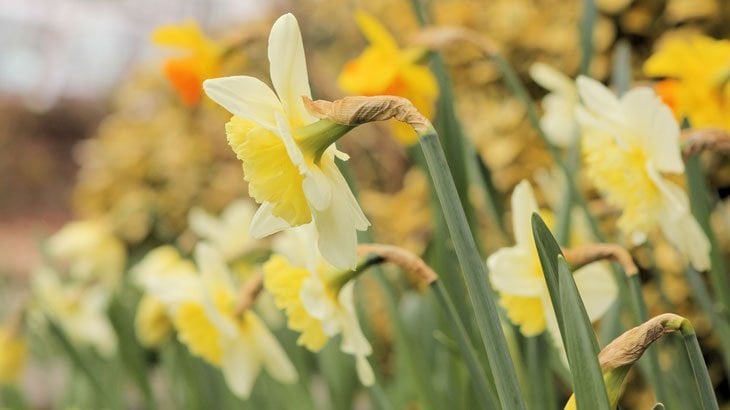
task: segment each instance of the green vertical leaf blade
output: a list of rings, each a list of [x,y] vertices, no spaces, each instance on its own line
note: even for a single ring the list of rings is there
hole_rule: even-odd
[[[568,265],[564,258],[560,256],[557,257],[559,290],[560,298],[557,302],[553,298],[553,305],[559,305],[565,326],[561,333],[565,347],[573,379],[574,392],[578,409],[610,410],[610,408],[601,370],[597,357],[598,347],[589,319]]]
[[[559,290],[557,257],[562,256],[562,252],[556,240],[543,220],[537,213],[532,213],[532,224],[533,234],[539,258],[544,274],[550,296],[553,302],[553,306],[561,333],[564,333],[564,327],[560,304],[557,303],[560,297]]]

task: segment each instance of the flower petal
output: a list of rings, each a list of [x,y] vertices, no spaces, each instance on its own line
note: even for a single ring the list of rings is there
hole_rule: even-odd
[[[240,337],[242,338],[227,339],[221,343],[223,355],[222,355],[221,368],[226,382],[233,393],[242,398],[248,398],[254,385],[262,366],[261,359],[256,353],[256,347],[251,339],[247,337]]]
[[[537,203],[530,183],[523,179],[514,189],[511,199],[513,228],[517,246],[527,250],[531,250],[534,244],[531,220],[533,213],[538,211]]]
[[[308,75],[302,39],[297,20],[291,13],[279,17],[272,27],[269,39],[268,55],[270,63],[270,71],[272,83],[277,93],[288,118],[293,122],[292,126],[301,126],[316,121],[316,118],[309,114],[304,106],[302,96],[311,97]]]
[[[276,120],[275,116],[277,112],[283,112],[282,105],[273,92],[265,83],[253,77],[245,76],[233,76],[213,79],[209,79],[203,82],[203,87],[207,95],[217,103],[233,114],[244,119],[250,120],[265,128],[272,130],[276,130]]]
[[[579,94],[585,106],[594,113],[599,113],[603,116],[617,123],[621,124],[621,107],[619,101],[613,93],[601,83],[595,80],[585,76],[579,76],[576,82]]]
[[[489,270],[490,280],[494,288],[500,292],[511,295],[526,296],[537,296],[543,291],[544,285],[544,279],[533,271],[533,265],[535,265],[531,260],[531,252],[519,247],[512,247],[508,248],[502,248],[489,256],[487,263]]]
[[[263,202],[254,215],[249,228],[249,232],[252,237],[256,239],[260,239],[270,235],[291,227],[284,219],[274,216],[272,212],[274,206],[269,202]]]
[[[248,312],[246,316],[246,322],[247,326],[259,353],[263,361],[263,366],[272,377],[277,380],[284,383],[294,383],[298,378],[296,370],[278,341],[269,330],[253,312]]]
[[[573,273],[573,277],[586,310],[588,317],[592,323],[602,317],[616,300],[618,293],[617,287],[612,274],[606,264],[598,262],[589,264],[577,270]]]

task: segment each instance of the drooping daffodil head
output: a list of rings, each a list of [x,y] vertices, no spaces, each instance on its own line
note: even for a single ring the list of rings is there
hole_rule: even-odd
[[[205,79],[219,75],[220,67],[220,58],[224,50],[222,46],[205,36],[195,21],[191,20],[179,25],[165,25],[156,29],[152,35],[152,39],[155,44],[162,46],[176,48],[183,52],[181,56],[169,58],[164,62],[163,71],[168,80],[172,85],[185,105],[192,106],[199,104],[202,94],[202,84]]]
[[[696,269],[704,270],[709,267],[709,241],[691,213],[687,196],[683,189],[666,176],[684,174],[684,167],[679,148],[679,127],[670,110],[650,88],[642,87],[634,88],[619,98],[599,82],[586,77],[578,77],[577,84],[582,103],[576,109],[576,115],[581,127],[583,156],[588,177],[609,202],[621,210],[618,226],[635,244],[643,242],[650,230],[659,228],[667,238],[692,264]]]
[[[254,312],[249,309],[240,309],[240,295],[228,267],[219,251],[213,245],[199,241],[194,252],[197,271],[191,272],[181,269],[173,269],[145,283],[150,295],[154,296],[166,306],[180,341],[187,346],[191,353],[202,358],[212,365],[220,368],[230,389],[241,398],[249,397],[259,373],[263,368],[275,379],[284,383],[294,383],[297,379],[297,373],[280,344]]]
[[[347,160],[347,155],[337,150],[334,142],[352,128],[316,118],[305,109],[303,97],[311,97],[303,46],[297,20],[292,14],[286,14],[275,21],[270,34],[268,51],[271,78],[276,94],[260,80],[246,76],[225,77],[204,81],[204,88],[207,95],[234,115],[225,127],[229,144],[243,164],[244,177],[249,184],[249,194],[261,205],[254,216],[249,230],[254,238],[261,238],[288,228],[313,222],[319,232],[318,241],[320,251],[331,264],[344,269],[354,268],[356,261],[356,232],[367,229],[369,223],[335,163],[335,159]]]
[[[720,127],[730,131],[730,118],[727,114],[727,108],[730,103],[730,40],[718,40],[705,36],[695,35],[690,37],[675,36],[661,43],[659,50],[646,61],[643,68],[646,74],[653,77],[666,77],[657,84],[657,90],[662,98],[672,109],[679,120],[688,119],[693,127]]]
[[[491,284],[499,294],[500,303],[505,310],[510,321],[520,328],[521,333],[526,336],[536,336],[548,330],[559,351],[563,351],[562,341],[542,269],[539,260],[532,232],[531,215],[539,210],[530,182],[522,180],[514,190],[511,198],[512,210],[512,223],[516,244],[511,247],[501,248],[487,259]],[[573,276],[591,322],[598,320],[613,303],[617,295],[617,289],[611,273],[603,263],[597,261],[575,271]]]
[[[371,15],[362,10],[355,13],[355,21],[369,43],[365,50],[356,58],[346,63],[341,72],[338,81],[340,88],[349,94],[370,96],[383,95],[394,95],[406,98],[411,101],[421,114],[429,118],[433,117],[435,101],[438,95],[438,87],[436,79],[429,69],[418,62],[426,55],[426,50],[421,48],[409,48],[401,49],[386,28]],[[411,127],[399,122],[394,122],[394,135],[401,143],[409,145],[417,142],[417,136]]]
[[[540,125],[546,135],[553,144],[564,148],[569,147],[578,135],[577,124],[575,118],[575,108],[579,101],[578,93],[574,81],[556,69],[544,63],[535,63],[530,68],[529,72],[531,77],[542,87],[550,92],[541,100],[544,113],[540,121]]]
[[[317,233],[309,226],[303,226],[284,233],[275,245],[275,253],[264,265],[264,286],[274,297],[276,305],[285,311],[288,318],[288,327],[300,333],[297,343],[315,352],[323,348],[329,339],[339,334],[342,338],[340,347],[343,352],[355,356],[357,373],[362,383],[367,386],[374,384],[374,375],[367,358],[372,352],[372,347],[362,332],[356,315],[353,292],[355,283],[353,273],[336,268],[319,256],[317,250],[308,245],[312,243],[312,235]]]

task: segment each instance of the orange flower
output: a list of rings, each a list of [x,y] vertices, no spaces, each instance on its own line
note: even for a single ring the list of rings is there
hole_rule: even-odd
[[[189,106],[194,106],[200,101],[202,94],[202,82],[206,79],[219,76],[219,61],[223,50],[221,46],[205,36],[195,21],[189,21],[180,25],[167,25],[159,28],[152,34],[152,40],[157,45],[176,48],[185,51],[184,56],[167,59],[163,67],[163,72],[178,93],[183,103]]]

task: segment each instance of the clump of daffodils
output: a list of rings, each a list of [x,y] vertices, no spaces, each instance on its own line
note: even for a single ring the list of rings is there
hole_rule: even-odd
[[[562,341],[542,269],[539,260],[531,226],[531,215],[539,210],[535,197],[529,182],[523,180],[515,189],[512,195],[512,224],[516,243],[515,246],[500,249],[489,257],[487,261],[491,283],[499,294],[500,304],[504,307],[511,322],[518,326],[524,336],[536,336],[548,330],[554,342],[562,351]],[[613,303],[617,295],[617,288],[607,267],[599,261],[585,266],[575,271],[573,276],[591,322],[598,320]]]
[[[372,347],[363,334],[358,321],[354,303],[354,273],[350,271],[343,271],[331,265],[311,246],[316,233],[311,225],[286,231],[277,241],[274,247],[276,252],[263,266],[265,287],[274,297],[276,305],[285,311],[288,317],[288,327],[300,333],[297,343],[314,352],[321,350],[329,339],[339,334],[342,338],[340,347],[342,351],[355,356],[357,373],[362,383],[368,386],[374,384],[374,375],[367,358],[372,352]]]
[[[698,35],[686,38],[673,37],[663,42],[655,54],[644,63],[644,72],[653,77],[665,77],[657,85],[657,91],[662,98],[672,109],[679,120],[686,118],[693,127],[719,127],[730,131],[730,117],[727,113],[727,108],[730,103],[730,40],[718,40],[704,36]]]
[[[303,97],[311,98],[304,51],[297,21],[293,15],[288,14],[279,18],[272,27],[268,51],[271,78],[276,94],[261,80],[246,76],[225,77],[205,81],[204,88],[207,95],[234,115],[226,125],[227,140],[243,165],[244,177],[249,184],[249,194],[261,205],[254,216],[249,229],[253,237],[261,238],[280,231],[312,222],[319,232],[319,249],[326,259],[339,268],[353,268],[356,262],[356,232],[366,230],[369,224],[335,163],[336,158],[346,161],[347,155],[337,150],[334,142],[352,128],[325,120],[319,120],[308,112],[303,101]]]
[[[369,42],[369,46],[356,58],[348,62],[343,68],[338,79],[339,86],[347,93],[366,96],[393,95],[404,97],[411,101],[421,114],[429,118],[433,115],[438,89],[435,77],[427,67],[418,63],[426,54],[426,49],[416,48],[401,49],[386,28],[371,15],[363,11],[358,11],[355,16],[356,23]],[[409,126],[397,121],[394,126],[395,137],[403,144],[414,144],[417,140],[417,135]]]
[[[187,346],[192,354],[200,357],[212,365],[220,368],[229,387],[239,397],[245,398],[249,396],[260,371],[264,369],[275,379],[284,383],[294,383],[297,379],[297,373],[280,344],[257,315],[250,308],[250,299],[255,299],[255,295],[241,295],[228,267],[219,251],[208,243],[199,242],[195,249],[195,265],[185,260],[172,247],[161,248],[152,252],[137,266],[135,274],[138,282],[149,296],[160,302],[165,308],[180,341]],[[154,339],[148,331],[145,326],[138,326],[138,333],[148,339]]]
[[[710,264],[709,255],[710,243],[690,211],[687,193],[670,177],[683,175],[684,167],[679,146],[679,127],[670,110],[650,88],[634,88],[619,98],[597,81],[584,77],[578,77],[577,84],[582,102],[575,113],[581,126],[583,155],[586,165],[586,172],[591,181],[604,195],[609,203],[621,210],[618,226],[636,245],[642,243],[650,231],[658,228],[666,237],[690,262],[697,270],[707,270]]]

